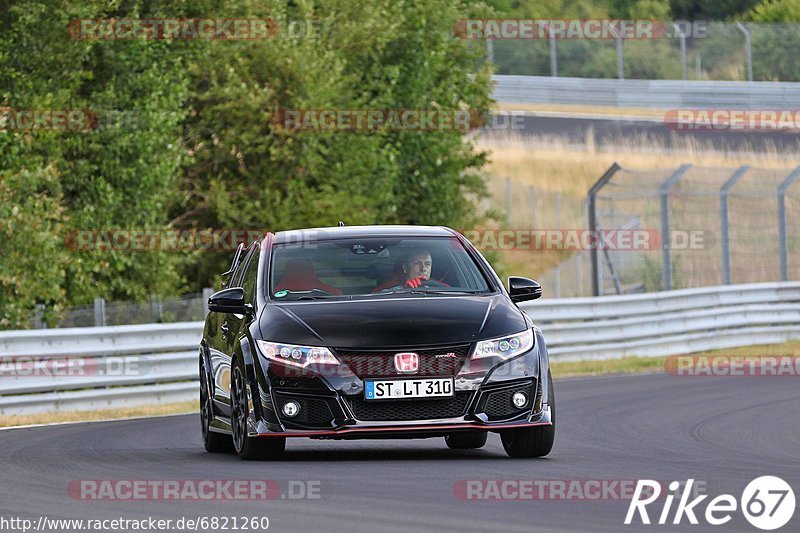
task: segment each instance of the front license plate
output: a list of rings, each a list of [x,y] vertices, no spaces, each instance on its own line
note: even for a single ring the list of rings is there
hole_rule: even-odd
[[[365,400],[381,400],[438,397],[452,397],[454,393],[454,378],[421,378],[419,379],[384,380],[365,380]]]

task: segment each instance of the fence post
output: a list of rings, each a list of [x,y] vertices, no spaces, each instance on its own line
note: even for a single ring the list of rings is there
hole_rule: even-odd
[[[203,288],[202,293],[203,316],[204,318],[209,314],[208,301],[209,299],[214,292],[212,288],[205,287],[207,288]]]
[[[531,228],[534,229],[536,228],[536,211],[537,207],[536,202],[536,194],[534,186],[529,186],[529,190],[531,211]]]
[[[157,296],[153,294],[150,299],[151,315],[151,319],[153,323],[159,323],[161,320],[162,310],[158,300]]]
[[[729,224],[728,199],[730,190],[747,171],[750,166],[744,165],[735,171],[720,189],[720,209],[721,231],[722,264],[723,278],[723,284],[728,285],[731,283],[730,262],[730,247]]]
[[[682,78],[684,81],[687,80],[687,69],[686,46],[686,35],[680,27],[675,23],[673,23],[673,27],[678,33],[680,41],[681,56],[682,74]]]
[[[620,31],[616,28],[612,26],[610,30],[614,33],[616,40],[617,61],[618,71],[618,79],[624,80],[624,66],[623,47],[623,43]]]
[[[600,190],[611,180],[615,173],[621,169],[620,165],[615,162],[598,180],[591,188],[588,194],[588,215],[589,229],[592,236],[597,237],[598,224],[597,223],[597,214],[596,197]],[[592,292],[593,296],[600,296],[601,286],[598,252],[597,246],[592,248],[591,253]]]
[[[788,190],[800,176],[800,166],[787,176],[787,177],[781,184],[778,189],[777,199],[778,201],[778,219],[779,237],[781,280],[788,281],[788,238],[786,226],[787,225],[785,205],[785,195]]]
[[[35,304],[34,311],[34,329],[46,329],[47,325],[44,322],[45,304],[39,303]]]
[[[562,228],[561,213],[561,205],[562,195],[560,190],[556,192],[555,206],[556,216],[556,225],[559,230],[563,229]]]
[[[549,40],[550,62],[551,77],[558,77],[557,49],[556,40],[555,36],[551,29],[549,25],[547,25],[548,32],[549,36]]]
[[[659,191],[662,228],[662,236],[663,290],[672,290],[672,270],[670,245],[671,241],[670,236],[669,205],[669,194],[674,186],[692,165],[690,164],[684,164],[666,180],[661,185]]]
[[[489,62],[493,62],[494,60],[493,45],[493,39],[487,39],[486,42],[486,48],[487,58]]]
[[[750,31],[743,25],[737,21],[736,24],[737,28],[744,34],[745,38],[745,46],[747,66],[748,77],[748,81],[753,81],[752,51]]]
[[[94,304],[95,326],[107,326],[106,307],[106,301],[102,298],[98,297],[94,299]]]
[[[509,222],[511,222],[512,202],[513,198],[512,193],[511,177],[506,177],[506,184],[505,199],[506,211],[508,215]]]

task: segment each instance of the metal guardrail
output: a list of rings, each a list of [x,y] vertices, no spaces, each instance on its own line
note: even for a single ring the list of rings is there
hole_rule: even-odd
[[[635,295],[544,300],[522,304],[522,308],[544,329],[551,358],[558,361],[613,358],[631,355],[648,356],[676,355],[705,350],[800,340],[800,281],[712,287]],[[192,400],[197,397],[197,349],[203,326],[201,322],[186,323],[0,332],[0,414],[8,414],[97,409]],[[81,364],[74,375],[48,375],[44,371],[26,375],[8,361],[29,358],[39,364],[64,361],[66,357],[76,357]]]
[[[630,80],[535,76],[495,75],[493,79],[495,83],[493,98],[499,102],[506,104],[558,104],[588,106],[610,106],[628,108],[673,109],[695,108],[740,109],[794,109],[800,99],[800,83],[794,82],[685,81],[681,80]]]
[[[548,351],[552,360],[565,361],[588,359],[608,359],[629,356],[660,356],[684,354],[708,350],[800,340],[800,282],[778,282],[699,288],[643,294],[552,300],[522,304],[523,308],[542,328],[548,341]]]

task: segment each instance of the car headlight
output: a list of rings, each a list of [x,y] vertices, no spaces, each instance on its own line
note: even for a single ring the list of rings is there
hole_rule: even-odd
[[[474,359],[489,357],[498,357],[502,359],[507,359],[523,353],[531,349],[534,343],[533,330],[529,329],[517,334],[478,342],[472,357]]]
[[[316,364],[330,364],[339,365],[338,361],[328,348],[320,347],[303,346],[280,343],[277,343],[261,340],[256,341],[260,351],[265,358],[301,368]]]

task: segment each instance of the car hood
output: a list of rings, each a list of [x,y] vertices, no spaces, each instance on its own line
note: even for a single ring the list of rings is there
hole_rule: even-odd
[[[366,300],[313,301],[270,303],[263,310],[259,324],[263,338],[270,341],[341,348],[407,347],[465,343],[518,332],[526,329],[526,322],[521,311],[504,295],[484,295],[451,297],[437,296],[412,296]]]

